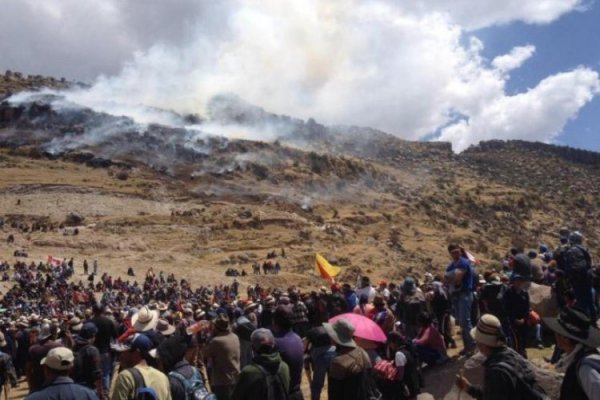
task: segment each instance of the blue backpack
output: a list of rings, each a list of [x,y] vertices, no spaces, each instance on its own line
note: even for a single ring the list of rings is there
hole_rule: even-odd
[[[181,382],[185,388],[186,400],[218,400],[215,394],[209,392],[204,383],[202,377],[199,372],[197,368],[193,368],[193,373],[192,377],[188,378],[181,374],[175,371],[169,372],[169,376],[175,378]]]
[[[146,386],[145,381],[141,373],[136,367],[127,369],[133,377],[135,385],[134,390],[134,400],[159,400],[158,395],[154,389],[150,387]]]

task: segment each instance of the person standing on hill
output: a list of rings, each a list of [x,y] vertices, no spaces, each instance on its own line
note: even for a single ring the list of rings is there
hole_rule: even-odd
[[[449,244],[448,251],[452,259],[446,270],[446,281],[451,287],[451,295],[453,303],[455,316],[461,329],[461,335],[463,340],[464,348],[460,353],[462,355],[470,355],[474,352],[476,345],[470,333],[472,329],[471,312],[473,302],[474,278],[474,272],[469,260],[462,256],[462,250],[458,244]]]

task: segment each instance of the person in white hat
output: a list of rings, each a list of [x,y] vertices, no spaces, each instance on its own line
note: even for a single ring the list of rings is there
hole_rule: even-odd
[[[461,375],[457,377],[456,383],[460,390],[464,390],[475,399],[496,400],[504,399],[519,400],[542,399],[547,398],[543,388],[538,384],[534,373],[525,359],[514,350],[506,346],[506,340],[502,331],[501,323],[494,315],[484,314],[480,319],[476,327],[472,329],[470,333],[477,345],[478,351],[487,358],[483,365],[485,369],[483,388],[472,384]]]
[[[57,347],[50,350],[40,363],[43,366],[47,384],[40,390],[33,393],[26,397],[26,400],[98,400],[97,395],[90,389],[75,383],[69,376],[71,370],[74,364],[74,356],[72,351],[65,347]]]

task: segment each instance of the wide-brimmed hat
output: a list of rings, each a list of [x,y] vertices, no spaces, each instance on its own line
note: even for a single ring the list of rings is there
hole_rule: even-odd
[[[499,347],[505,345],[506,343],[504,335],[502,331],[502,325],[498,318],[491,314],[484,314],[479,320],[476,327],[472,329],[470,333],[476,342],[491,347]]]
[[[70,319],[68,323],[69,326],[71,331],[77,332],[81,330],[83,326],[83,324],[80,318],[76,317],[74,317]]]
[[[549,329],[560,335],[571,339],[590,347],[595,348],[600,346],[600,330],[592,326],[591,319],[580,309],[573,307],[564,307],[557,318],[542,318]]]
[[[166,311],[168,308],[168,304],[164,303],[160,301],[157,304],[157,309],[162,312],[162,311]]]
[[[353,339],[353,337],[355,330],[354,326],[347,320],[343,318],[341,318],[332,324],[327,323],[323,323],[323,326],[327,332],[329,336],[336,344],[347,347],[351,347],[353,348],[357,347],[356,343]]]
[[[157,311],[149,309],[147,306],[143,306],[132,318],[132,324],[136,332],[142,332],[154,329],[157,324],[159,319],[159,315]]]
[[[176,328],[167,321],[163,319],[159,319],[157,324],[156,329],[159,332],[164,336],[169,336],[173,334],[175,332]]]
[[[413,277],[406,277],[401,287],[402,292],[406,294],[413,295],[416,291],[416,283]]]

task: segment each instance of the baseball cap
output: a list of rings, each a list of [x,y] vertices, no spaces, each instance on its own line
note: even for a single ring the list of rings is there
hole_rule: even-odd
[[[147,336],[143,334],[138,333],[128,338],[124,343],[121,343],[110,347],[117,352],[121,352],[133,350],[138,350],[144,353],[149,352],[154,346],[152,340]]]
[[[40,365],[45,365],[49,368],[61,371],[68,370],[73,367],[74,361],[74,357],[73,352],[69,349],[65,347],[58,347],[50,350],[46,356],[41,361]]]

